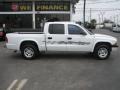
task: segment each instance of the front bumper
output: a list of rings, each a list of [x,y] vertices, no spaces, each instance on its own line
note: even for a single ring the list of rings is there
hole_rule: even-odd
[[[120,47],[116,44],[111,46],[113,47],[111,48],[116,48]]]
[[[119,46],[117,44],[113,44],[115,45],[112,45],[112,51],[117,51]]]

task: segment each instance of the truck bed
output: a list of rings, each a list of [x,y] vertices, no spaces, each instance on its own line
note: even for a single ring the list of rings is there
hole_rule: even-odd
[[[37,29],[27,28],[17,29],[9,28],[11,29],[6,29],[6,33],[10,33],[19,32],[43,32],[43,29]]]

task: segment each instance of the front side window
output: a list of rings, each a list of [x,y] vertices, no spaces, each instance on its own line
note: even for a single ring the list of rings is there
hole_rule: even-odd
[[[64,34],[65,30],[64,29],[64,24],[50,24],[49,27],[49,33],[52,34]]]
[[[70,34],[74,34],[72,35],[77,34],[85,34],[85,32],[79,27],[75,25],[68,25],[68,33]]]

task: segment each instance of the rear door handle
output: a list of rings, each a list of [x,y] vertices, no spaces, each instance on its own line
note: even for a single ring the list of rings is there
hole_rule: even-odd
[[[48,37],[48,39],[52,39],[52,37]]]
[[[72,40],[72,38],[70,37],[66,38],[69,40]]]

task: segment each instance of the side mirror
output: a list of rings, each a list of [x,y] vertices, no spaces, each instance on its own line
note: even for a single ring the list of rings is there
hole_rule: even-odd
[[[88,35],[84,32],[81,32],[80,35]]]
[[[89,29],[90,32],[92,32],[92,29]]]

